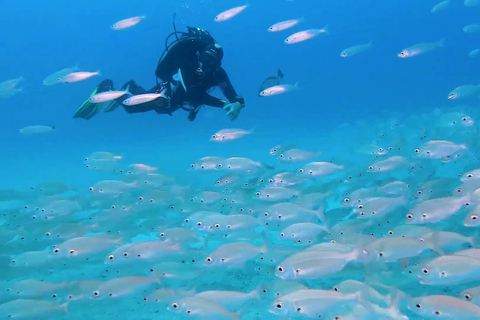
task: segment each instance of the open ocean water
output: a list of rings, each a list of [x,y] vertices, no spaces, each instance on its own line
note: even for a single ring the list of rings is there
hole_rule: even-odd
[[[480,111],[480,0],[364,0],[251,0],[248,4],[237,0],[159,1],[18,1],[0,1],[0,108],[2,112],[0,148],[0,319],[320,319],[480,319],[480,161],[479,129]],[[189,26],[206,29],[225,50],[222,65],[245,106],[233,122],[221,108],[202,107],[195,121],[189,123],[186,111],[178,110],[170,116],[150,112],[129,114],[121,107],[86,120],[72,117],[102,79],[112,79],[116,90],[131,79],[148,90],[156,84],[154,72],[173,26],[184,33]],[[284,75],[277,84],[284,93],[260,97],[260,87],[267,77],[276,77],[279,68]],[[82,81],[66,83],[64,76],[76,71],[100,73]],[[132,27],[115,30],[113,23],[133,17],[144,17]],[[57,81],[45,83],[49,76],[66,68],[72,68]],[[238,10],[229,19],[214,19],[232,7]],[[291,25],[271,30],[272,25],[289,20]],[[218,88],[209,93],[224,99]],[[227,137],[220,141],[211,141],[213,135]]]

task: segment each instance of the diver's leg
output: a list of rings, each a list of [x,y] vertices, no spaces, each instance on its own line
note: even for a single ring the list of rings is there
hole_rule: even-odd
[[[140,86],[138,86],[134,80],[130,80],[121,87],[121,90],[126,90],[128,87],[128,90],[131,94],[136,95],[147,93],[145,89]],[[122,104],[122,102],[126,99],[126,95],[114,100],[113,99],[105,109],[105,112],[111,112],[115,110],[118,106]]]
[[[74,118],[80,118],[88,120],[97,114],[100,110],[102,106],[102,103],[92,103],[89,98],[96,94],[107,91],[113,90],[113,83],[111,79],[106,79],[101,82],[95,89],[90,96],[77,110],[73,117]]]

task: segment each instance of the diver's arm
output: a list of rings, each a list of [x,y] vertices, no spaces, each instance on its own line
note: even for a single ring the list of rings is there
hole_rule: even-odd
[[[217,76],[218,78],[218,84],[224,95],[229,101],[231,103],[239,102],[241,104],[242,108],[245,106],[245,102],[243,97],[238,95],[232,85],[228,76],[226,72],[223,68],[219,68]]]
[[[199,104],[204,105],[219,108],[223,108],[227,103],[226,101],[213,96],[208,94],[205,94],[201,100],[201,103]]]

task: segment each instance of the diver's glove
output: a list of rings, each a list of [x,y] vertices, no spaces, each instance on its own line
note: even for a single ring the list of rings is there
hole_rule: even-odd
[[[242,106],[240,102],[234,102],[236,103],[231,103],[224,106],[223,109],[227,111],[227,115],[231,120],[235,120],[239,115],[240,111],[242,108]]]

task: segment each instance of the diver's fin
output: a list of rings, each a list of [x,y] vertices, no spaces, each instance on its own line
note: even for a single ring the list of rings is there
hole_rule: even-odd
[[[280,71],[282,70],[278,69],[277,74],[277,76],[279,80],[283,78],[284,76],[284,74]]]
[[[102,104],[103,103],[92,103],[88,100],[86,100],[79,108],[74,115],[73,118],[81,118],[87,120],[88,120],[94,116],[101,110]]]

